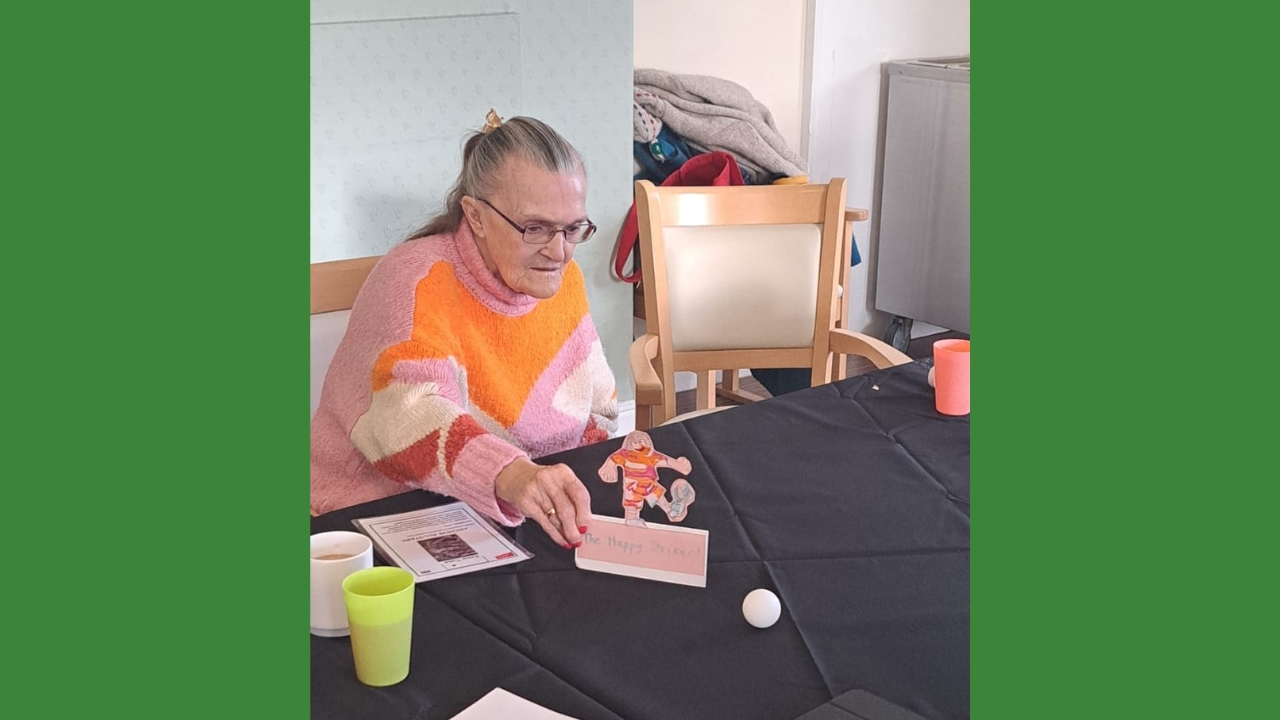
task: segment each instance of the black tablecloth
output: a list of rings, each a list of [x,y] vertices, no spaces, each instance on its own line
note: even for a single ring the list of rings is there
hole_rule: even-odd
[[[450,718],[496,686],[573,717],[672,720],[683,718],[793,719],[852,689],[862,689],[932,719],[969,716],[969,419],[937,415],[923,366],[910,364],[651,430],[657,450],[690,459],[697,497],[682,525],[710,531],[707,587],[703,589],[583,571],[532,522],[512,532],[537,557],[516,565],[417,585],[410,677],[391,689],[366,688],[355,679],[349,640],[312,637],[312,716],[319,718]],[[568,464],[589,487],[595,514],[621,516],[621,484],[602,484],[596,471],[622,440],[612,440],[543,459]],[[351,528],[352,518],[401,512],[450,501],[426,492],[414,492],[313,518],[312,532]],[[772,588],[784,604],[782,618],[769,629],[753,629],[741,616],[742,599],[754,588]],[[646,508],[641,517],[666,522],[658,508]],[[664,485],[679,476],[659,470]]]

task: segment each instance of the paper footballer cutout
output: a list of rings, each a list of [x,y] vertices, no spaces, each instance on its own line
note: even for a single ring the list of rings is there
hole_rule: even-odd
[[[670,501],[666,496],[666,489],[658,481],[657,467],[667,467],[688,476],[692,465],[686,457],[673,458],[655,450],[649,434],[636,430],[627,435],[620,450],[609,456],[598,472],[605,483],[617,483],[617,468],[621,468],[623,479],[623,503],[625,524],[645,528],[645,523],[639,516],[644,503],[662,508],[671,522],[681,522],[687,514],[688,506],[694,502],[696,493],[685,478],[675,479],[670,490]]]

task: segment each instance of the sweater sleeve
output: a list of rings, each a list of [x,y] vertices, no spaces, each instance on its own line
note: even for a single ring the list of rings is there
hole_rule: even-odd
[[[374,388],[369,409],[356,422],[351,432],[351,442],[382,475],[406,485],[455,497],[504,525],[519,525],[525,518],[516,507],[495,497],[495,479],[501,470],[526,453],[486,430],[473,416],[467,413],[461,400],[466,375],[454,359],[419,359],[440,355],[431,348],[416,347],[420,343],[409,341],[384,350],[374,370]]]

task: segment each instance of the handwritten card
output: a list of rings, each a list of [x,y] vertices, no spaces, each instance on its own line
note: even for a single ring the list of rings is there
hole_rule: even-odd
[[[644,527],[629,525],[619,518],[592,515],[587,535],[575,553],[575,564],[582,569],[706,588],[707,549],[709,533],[703,530],[651,523]]]

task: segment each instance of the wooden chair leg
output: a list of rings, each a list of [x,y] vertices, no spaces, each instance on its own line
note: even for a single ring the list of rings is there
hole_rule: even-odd
[[[722,370],[724,374],[719,387],[716,392],[717,397],[725,399],[737,404],[746,404],[763,400],[763,397],[742,388],[738,369]]]
[[[843,380],[847,378],[848,360],[848,356],[836,353],[833,357],[832,368],[833,381]]]
[[[722,371],[721,388],[729,392],[738,392],[741,388],[740,386],[739,369],[727,369]]]
[[[838,310],[835,324],[837,328],[847,329],[849,318],[849,306],[850,302],[849,291],[850,265],[852,253],[852,244],[854,240],[852,215],[846,213],[846,220],[843,229],[838,280],[841,291],[838,298]],[[832,370],[833,381],[843,380],[847,378],[848,362],[848,356],[837,354],[833,355]]]
[[[716,389],[715,370],[697,371],[696,409],[707,409],[715,407]]]

